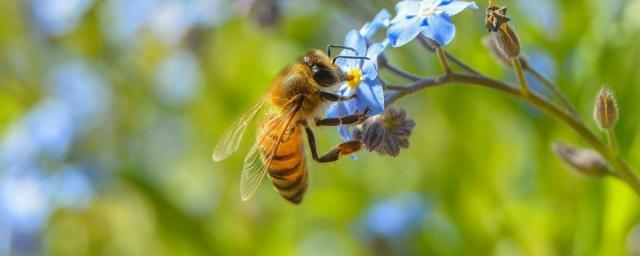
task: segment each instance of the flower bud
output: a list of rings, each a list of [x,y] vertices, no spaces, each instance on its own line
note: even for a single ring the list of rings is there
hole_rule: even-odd
[[[603,87],[600,90],[596,98],[593,114],[596,123],[600,129],[604,130],[613,128],[618,120],[619,112],[615,96],[612,90]]]
[[[561,142],[557,142],[552,145],[553,151],[566,163],[582,174],[591,177],[602,177],[608,174],[608,166],[606,160],[598,153],[596,151],[578,148],[570,146]]]
[[[397,156],[402,148],[409,148],[409,137],[415,125],[415,121],[407,117],[405,111],[401,109],[398,110],[391,107],[386,109],[383,113],[369,118],[362,123],[356,126],[353,132],[353,137],[358,140],[361,140],[365,146],[370,151],[375,151],[382,155]]]
[[[486,19],[485,21],[487,28],[495,38],[498,47],[507,57],[512,58],[518,57],[520,53],[520,45],[518,37],[509,24],[510,19],[506,15],[507,10],[506,7],[500,7],[496,5],[491,1],[490,1],[486,11]]]
[[[513,68],[513,63],[509,57],[501,50],[496,39],[494,35],[488,35],[490,36],[486,36],[483,40],[483,43],[490,51],[495,59],[496,59],[503,65],[510,68]],[[528,64],[528,63],[526,59],[522,56],[519,57],[522,67],[527,70]]]

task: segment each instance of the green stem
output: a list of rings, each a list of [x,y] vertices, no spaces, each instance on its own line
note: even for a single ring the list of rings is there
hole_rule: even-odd
[[[439,59],[440,64],[445,72],[446,75],[452,75],[453,73],[449,65],[444,49],[441,47],[436,47],[436,51]]]
[[[606,130],[607,141],[608,141],[610,149],[611,150],[613,154],[618,155],[619,151],[619,145],[614,131],[613,128],[611,128]]]
[[[558,86],[532,67],[528,65],[524,65],[524,70],[528,72],[542,82],[545,86],[548,89],[557,97],[564,106],[575,118],[580,119],[579,114],[573,105],[563,94]]]
[[[512,64],[517,77],[520,88],[523,94],[525,95],[529,94],[529,90],[525,77],[521,62],[519,57],[515,57],[510,60],[512,60]]]

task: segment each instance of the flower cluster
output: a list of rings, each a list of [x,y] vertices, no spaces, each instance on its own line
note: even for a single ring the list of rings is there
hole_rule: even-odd
[[[377,14],[373,20],[367,23],[359,30],[353,30],[347,33],[343,46],[356,50],[343,50],[339,55],[346,56],[366,56],[368,59],[338,59],[336,63],[348,76],[348,80],[339,88],[339,94],[343,96],[357,95],[355,99],[330,105],[326,115],[330,117],[340,117],[357,113],[364,113],[368,108],[370,115],[379,115],[385,111],[385,98],[382,81],[378,75],[379,60],[383,53],[389,46],[396,47],[402,46],[414,39],[420,34],[436,43],[440,47],[449,44],[455,36],[455,27],[450,17],[468,8],[478,9],[474,2],[451,0],[407,0],[396,3],[396,16],[392,17],[390,13],[384,9]],[[342,126],[338,129],[345,140],[350,140],[354,137],[347,127]],[[387,28],[385,36],[380,42],[373,42],[378,31]],[[392,147],[395,149],[379,152],[397,156],[400,147]],[[406,141],[406,138],[395,138],[396,141]],[[389,113],[396,113],[395,109]],[[402,115],[404,119],[404,111]]]

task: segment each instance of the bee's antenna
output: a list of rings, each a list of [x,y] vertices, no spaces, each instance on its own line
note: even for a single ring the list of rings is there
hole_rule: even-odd
[[[331,56],[331,48],[336,48],[350,50],[357,54],[356,50],[353,48],[340,45],[333,44],[329,44],[327,47],[327,54],[330,58]]]
[[[360,56],[347,56],[339,55],[334,58],[332,63],[335,64],[336,60],[340,58],[349,59],[356,59],[369,60],[369,58],[368,57]]]

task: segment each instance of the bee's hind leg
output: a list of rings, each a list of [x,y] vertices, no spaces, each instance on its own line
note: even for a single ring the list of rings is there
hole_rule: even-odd
[[[318,156],[316,144],[315,139],[313,132],[309,126],[305,126],[305,130],[308,138],[309,145],[311,150],[312,156],[315,161],[323,163],[336,161],[343,155],[347,155],[359,151],[362,147],[362,142],[357,140],[353,140],[341,143],[334,147],[333,149],[321,156]]]

